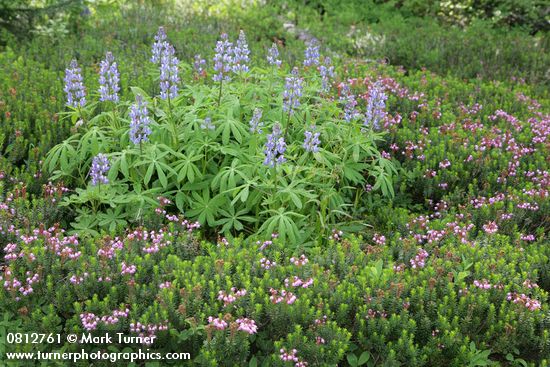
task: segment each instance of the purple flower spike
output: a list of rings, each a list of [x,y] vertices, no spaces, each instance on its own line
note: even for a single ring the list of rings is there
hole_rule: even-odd
[[[233,58],[232,62],[233,64],[232,68],[233,72],[237,74],[249,71],[248,63],[249,61],[249,55],[250,53],[244,32],[241,30],[235,47],[233,50]]]
[[[285,90],[283,93],[283,111],[293,114],[294,112],[300,105],[299,99],[302,95],[303,83],[302,79],[298,75],[298,71],[295,67],[292,72],[291,76],[286,78]]]
[[[380,123],[386,116],[386,112],[385,110],[387,97],[380,82],[376,82],[372,87],[370,91],[370,94],[365,115],[364,126],[371,126],[376,129],[380,128]]]
[[[79,107],[83,107],[86,103],[86,94],[85,87],[83,83],[83,79],[81,73],[81,69],[78,65],[77,61],[73,59],[70,64],[70,67],[65,70],[65,76],[64,80],[65,84],[64,90],[67,95],[67,105],[75,108]]]
[[[99,80],[100,86],[99,90],[100,96],[100,101],[109,101],[118,102],[119,98],[118,93],[120,89],[119,84],[120,81],[118,67],[111,52],[107,52],[105,59],[101,61],[100,66],[100,76]]]
[[[108,159],[106,155],[100,153],[93,159],[90,171],[91,183],[92,186],[95,186],[99,184],[108,184],[109,181],[106,175],[110,168],[110,164]]]
[[[150,120],[148,116],[148,111],[146,103],[139,94],[136,98],[136,103],[132,105],[130,111],[129,115],[131,119],[130,126],[130,139],[133,143],[137,145],[143,142],[148,141],[148,137],[151,133],[150,124]]]
[[[232,69],[233,58],[232,57],[233,52],[232,49],[233,45],[230,41],[229,43],[227,34],[223,33],[221,36],[221,40],[217,42],[215,50],[216,52],[213,59],[214,65],[214,71],[216,72],[213,76],[213,80],[217,82],[226,81],[230,81],[229,73]]]
[[[271,47],[268,51],[267,60],[270,65],[280,67],[282,63],[278,58],[279,56],[279,52],[276,44],[274,42]]]

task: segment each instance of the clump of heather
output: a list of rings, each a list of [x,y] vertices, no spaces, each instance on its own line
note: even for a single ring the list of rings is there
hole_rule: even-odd
[[[105,154],[100,153],[93,158],[91,167],[89,175],[91,179],[90,183],[93,186],[104,184],[108,184],[109,181],[106,175],[110,168],[109,160]]]
[[[67,106],[74,107],[72,108],[83,107],[86,103],[86,92],[81,73],[81,69],[78,65],[77,61],[73,59],[70,64],[69,68],[65,69],[65,74],[64,83],[65,81],[64,91],[67,97]]]
[[[100,66],[100,76],[99,80],[100,86],[99,90],[100,96],[100,101],[108,101],[117,102],[119,101],[119,97],[118,93],[120,89],[119,84],[120,81],[119,76],[118,66],[111,52],[107,52],[105,59],[101,61]]]

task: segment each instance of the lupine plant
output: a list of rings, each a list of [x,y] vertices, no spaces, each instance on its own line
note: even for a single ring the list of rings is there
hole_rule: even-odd
[[[235,46],[223,35],[216,45],[213,78],[220,85],[190,84],[182,89],[177,96],[170,94],[170,105],[160,104],[145,91],[134,87],[137,102],[130,107],[127,120],[122,118],[114,125],[100,115],[92,119],[81,136],[74,136],[53,150],[45,163],[48,168],[60,168],[54,176],[82,186],[90,154],[106,154],[110,157],[109,186],[99,198],[82,191],[66,200],[67,204],[79,206],[86,202],[92,213],[85,211],[79,214],[77,221],[97,229],[99,223],[89,216],[97,210],[108,210],[112,201],[117,201],[119,215],[139,221],[151,210],[152,200],[161,193],[172,201],[177,209],[212,229],[220,230],[226,235],[235,235],[243,231],[259,230],[263,234],[276,231],[292,244],[302,243],[312,236],[313,230],[331,232],[329,226],[341,220],[350,206],[357,205],[365,192],[361,186],[369,180],[381,186],[380,180],[390,180],[396,169],[376,149],[376,141],[382,138],[382,133],[362,131],[360,124],[342,119],[343,113],[331,99],[323,99],[321,103],[310,103],[322,88],[329,90],[328,77],[333,77],[332,69],[322,69],[325,76],[321,84],[315,69],[300,73],[295,67],[287,77],[288,68],[266,78],[252,67],[246,80],[230,80],[230,71],[247,72],[249,50],[242,32]],[[155,39],[151,59],[161,65],[174,54],[161,27]],[[317,217],[315,227],[306,227],[308,216]],[[273,89],[273,95],[264,95],[260,90]],[[161,100],[164,92],[172,89],[161,86]],[[155,106],[150,115],[148,105]],[[165,81],[161,70],[161,84]],[[225,83],[225,94],[220,88]]]

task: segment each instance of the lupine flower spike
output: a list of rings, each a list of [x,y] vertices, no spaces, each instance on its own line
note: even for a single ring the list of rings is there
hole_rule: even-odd
[[[319,151],[319,147],[320,141],[319,137],[320,133],[318,132],[313,132],[313,127],[310,129],[305,131],[304,136],[305,134],[304,144],[303,142],[303,147],[307,152],[311,152],[315,153]]]
[[[270,65],[280,67],[282,63],[280,59],[278,59],[279,55],[279,52],[276,44],[274,42],[271,47],[268,51],[267,60]]]
[[[366,111],[364,125],[367,126],[371,126],[375,129],[378,129],[380,126],[380,122],[385,118],[386,114],[385,110],[387,97],[380,82],[376,82],[371,89]]]
[[[261,109],[257,108],[254,111],[253,116],[249,123],[250,127],[250,133],[254,134],[257,133],[261,134],[262,130],[263,122],[261,122],[261,120],[263,112]]]
[[[319,49],[320,49],[317,39],[313,38],[308,43],[305,52],[304,66],[316,66],[320,64],[319,57],[320,59],[320,53]]]
[[[152,53],[151,62],[157,64],[160,62],[162,53],[164,49],[166,46],[166,39],[167,37],[165,32],[164,27],[159,27],[158,31],[154,38],[156,40],[155,41],[152,47]]]
[[[274,167],[285,162],[284,153],[286,150],[286,143],[282,134],[281,128],[279,123],[276,123],[273,128],[272,134],[268,134],[267,139],[264,150],[265,158],[263,164],[270,167]]]
[[[110,164],[108,159],[106,155],[100,153],[93,159],[89,175],[90,175],[91,179],[91,185],[96,186],[102,184],[108,184],[109,181],[106,175],[110,168]]]
[[[162,99],[173,99],[177,97],[178,93],[178,85],[180,81],[178,74],[178,66],[179,60],[175,55],[175,51],[173,46],[167,43],[164,50],[161,54],[160,67],[160,88],[161,90],[160,95]]]
[[[285,89],[283,93],[283,111],[288,112],[289,116],[293,114],[296,109],[301,105],[299,99],[302,95],[302,79],[298,75],[298,69],[294,68],[290,76],[289,75],[286,79]]]
[[[233,58],[232,62],[233,64],[232,69],[234,73],[238,74],[249,71],[248,63],[249,61],[249,55],[250,53],[244,32],[241,29],[236,45],[233,50]]]
[[[233,47],[232,43],[228,41],[228,36],[224,32],[221,36],[221,40],[217,41],[215,50],[216,52],[213,59],[214,65],[214,69],[215,73],[213,76],[213,80],[217,82],[226,81],[230,81],[229,71],[231,71],[232,59],[232,47]]]
[[[83,107],[86,103],[86,94],[85,87],[83,83],[83,79],[81,73],[81,69],[78,65],[77,61],[73,59],[70,64],[69,68],[65,69],[65,76],[64,80],[65,84],[64,90],[67,96],[67,105],[74,108]]]
[[[132,105],[129,113],[131,121],[130,124],[130,139],[133,143],[137,145],[142,143],[148,141],[148,137],[151,133],[150,124],[150,119],[148,116],[148,111],[146,102],[141,95],[136,95],[136,103]]]
[[[205,70],[204,68],[206,64],[206,61],[202,58],[200,54],[196,54],[194,57],[194,64],[193,64],[195,72],[196,72],[198,76],[202,76],[201,77],[205,75]]]
[[[99,80],[100,86],[99,90],[100,96],[100,101],[107,101],[118,102],[119,98],[118,93],[120,89],[119,84],[120,81],[118,67],[111,52],[107,52],[105,59],[101,61],[100,66],[100,76]]]
[[[332,66],[332,62],[330,58],[325,56],[324,63],[319,66],[319,70],[322,80],[322,86],[321,91],[325,93],[329,92],[330,86],[330,82],[331,80],[334,76],[334,66]]]

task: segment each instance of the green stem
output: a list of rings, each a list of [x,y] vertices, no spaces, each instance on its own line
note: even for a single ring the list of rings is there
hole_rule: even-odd
[[[218,99],[218,107],[220,106],[221,102],[222,91],[223,81],[223,76],[222,79],[220,81],[220,85]]]

